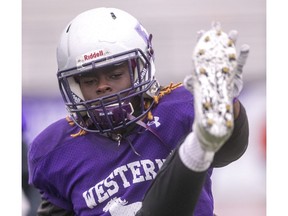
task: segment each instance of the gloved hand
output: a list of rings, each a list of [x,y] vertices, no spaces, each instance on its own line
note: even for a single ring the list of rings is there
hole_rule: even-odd
[[[243,68],[245,64],[249,54],[250,48],[250,46],[246,44],[243,44],[240,49],[240,51],[239,55],[237,59],[237,63],[234,69],[234,75],[235,73],[234,82],[234,89],[233,93],[234,97],[235,98],[239,96],[243,88]],[[184,80],[183,82],[185,87],[192,93],[193,91],[192,79],[192,75],[188,75]],[[234,44],[236,44],[237,39],[238,35],[238,31],[234,30],[231,30],[228,34],[229,37]],[[202,37],[205,32],[203,29],[196,33],[198,34],[197,40],[198,40]],[[220,31],[221,29],[221,24],[218,22],[214,22],[213,21],[212,26],[217,26],[214,28],[218,28]]]
[[[207,31],[200,31],[198,34],[198,40],[194,50],[192,59],[194,66],[192,73],[184,79],[184,86],[194,95],[194,102],[195,120],[193,124],[193,129],[196,133],[197,137],[205,150],[216,152],[230,136],[233,130],[234,124],[233,102],[236,97],[238,97],[243,87],[243,81],[242,77],[243,71],[243,66],[245,65],[249,52],[249,45],[242,45],[238,59],[235,45],[238,35],[238,31],[232,30],[227,34],[221,30],[221,26],[219,22],[214,22],[211,29]]]

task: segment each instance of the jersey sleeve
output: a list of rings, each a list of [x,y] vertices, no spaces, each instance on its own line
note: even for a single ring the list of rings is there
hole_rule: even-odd
[[[57,156],[58,159],[60,154],[55,154],[56,149],[59,149],[59,145],[65,141],[61,138],[61,133],[57,133],[60,135],[54,135],[56,130],[63,121],[60,121],[53,125],[47,128],[38,135],[34,140],[29,147],[28,154],[29,184],[33,186],[39,190],[42,198],[64,209],[71,210],[73,209],[72,204],[62,195],[60,195],[64,193],[59,189],[63,188],[61,184],[57,184],[57,179],[59,179],[59,176],[57,176],[57,167],[53,166],[53,162]]]

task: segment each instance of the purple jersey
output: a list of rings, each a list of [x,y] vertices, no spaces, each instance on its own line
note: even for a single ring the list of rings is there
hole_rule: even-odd
[[[30,177],[29,181],[43,193],[43,197],[55,205],[68,210],[73,210],[76,215],[95,216],[133,216],[141,206],[141,202],[147,189],[168,155],[191,130],[194,118],[193,103],[193,96],[183,87],[179,87],[161,98],[158,105],[151,110],[154,117],[152,121],[147,122],[151,130],[140,127],[136,128],[135,132],[124,138],[119,143],[99,134],[93,133],[88,133],[82,136],[73,137],[70,135],[79,132],[78,126],[72,126],[64,119],[57,121],[44,130],[32,143],[29,153],[29,165]],[[202,192],[196,207],[194,215],[213,215],[213,199],[211,191],[211,169],[208,173]]]

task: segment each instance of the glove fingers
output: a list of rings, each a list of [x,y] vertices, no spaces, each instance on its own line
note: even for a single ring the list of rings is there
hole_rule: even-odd
[[[199,40],[205,32],[204,30],[201,30],[197,32],[197,41],[199,41]]]
[[[238,31],[235,30],[231,30],[228,35],[228,37],[232,40],[235,45],[237,40],[238,35]]]
[[[240,52],[239,56],[237,60],[237,72],[241,72],[242,74],[242,69],[245,64],[249,54],[250,49],[249,45],[245,44],[241,46]]]
[[[245,64],[248,57],[250,48],[249,45],[245,44],[241,46],[240,52],[239,56],[237,60],[237,66],[235,71],[234,84],[234,97],[240,96],[239,95],[242,90],[243,86],[243,80],[242,75],[243,67]]]
[[[187,75],[184,79],[183,83],[186,89],[190,91],[192,94],[193,92],[193,76],[191,75]]]

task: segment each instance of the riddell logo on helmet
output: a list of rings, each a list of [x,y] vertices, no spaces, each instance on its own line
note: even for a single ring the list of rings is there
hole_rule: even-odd
[[[86,61],[98,58],[99,57],[104,56],[104,51],[103,50],[99,50],[99,51],[94,52],[87,55],[88,54],[84,54],[83,59],[84,57],[84,61]]]
[[[100,57],[105,56],[105,55],[110,52],[108,52],[101,49],[102,50],[98,50],[86,53],[82,55],[76,59],[76,63],[78,68],[81,67],[82,67],[83,64],[86,63],[93,61]]]

